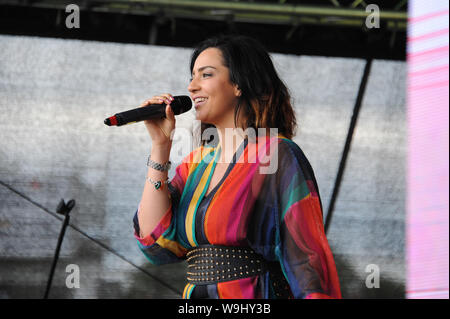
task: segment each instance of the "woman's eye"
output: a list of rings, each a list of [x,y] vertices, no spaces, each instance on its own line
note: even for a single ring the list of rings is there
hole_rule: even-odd
[[[214,74],[208,73],[202,73],[201,76],[203,78],[209,77],[213,75]],[[193,81],[193,77],[192,76],[189,80],[189,83]]]

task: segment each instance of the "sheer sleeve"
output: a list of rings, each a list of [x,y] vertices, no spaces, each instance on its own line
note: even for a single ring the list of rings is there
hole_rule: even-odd
[[[276,193],[278,205],[278,211],[276,231],[276,249],[275,253],[295,298],[311,298],[315,299],[330,298],[341,298],[339,281],[333,256],[324,232],[321,200],[313,171],[307,159],[297,144],[290,140],[284,139],[279,144],[279,165],[276,178]]]
[[[187,177],[188,173],[188,163],[184,160],[176,169],[176,173],[168,185],[169,189],[169,194],[171,203],[169,208],[163,216],[158,224],[150,234],[143,238],[139,237],[140,231],[138,217],[139,208],[135,214],[133,219],[134,229],[134,235],[137,240],[140,249],[151,263],[158,265],[178,262],[183,260],[187,251],[177,240],[176,231],[176,212]]]

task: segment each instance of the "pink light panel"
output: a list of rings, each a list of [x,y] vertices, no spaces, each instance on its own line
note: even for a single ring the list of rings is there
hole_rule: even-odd
[[[449,59],[449,1],[409,1],[408,38],[408,50],[407,54],[408,70],[408,188],[407,213],[407,298],[449,298]]]

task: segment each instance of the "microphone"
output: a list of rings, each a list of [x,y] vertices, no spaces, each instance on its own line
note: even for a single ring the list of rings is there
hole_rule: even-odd
[[[152,119],[158,119],[165,118],[165,109],[168,104],[151,104],[144,107],[141,107],[116,114],[104,120],[104,124],[111,126],[119,126],[133,123],[145,120]],[[192,103],[191,99],[187,96],[174,96],[174,99],[170,105],[175,115],[178,115],[185,112],[189,111],[192,107]]]

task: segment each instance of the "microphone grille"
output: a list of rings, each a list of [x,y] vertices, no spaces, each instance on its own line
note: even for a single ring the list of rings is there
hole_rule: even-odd
[[[175,100],[171,103],[171,107],[175,115],[178,115],[185,112],[189,111],[192,107],[192,101],[189,96],[183,95],[179,96],[175,96],[174,99]]]

